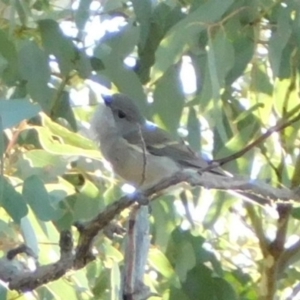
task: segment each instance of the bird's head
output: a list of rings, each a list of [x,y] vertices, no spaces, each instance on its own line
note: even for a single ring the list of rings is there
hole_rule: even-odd
[[[146,121],[145,117],[143,116],[135,103],[130,98],[123,94],[114,94],[112,95],[102,95],[102,97],[106,106],[111,109],[112,114],[118,131],[122,136],[124,136],[134,131],[139,130],[139,126],[143,126]]]

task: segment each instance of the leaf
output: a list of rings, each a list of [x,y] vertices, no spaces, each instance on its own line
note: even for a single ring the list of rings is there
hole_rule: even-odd
[[[150,0],[146,0],[142,1],[138,0],[133,0],[132,3],[136,16],[136,18],[140,25],[140,30],[139,45],[142,49],[145,46],[148,36],[151,23],[152,11],[152,1]]]
[[[90,220],[98,214],[104,207],[104,203],[102,196],[99,192],[98,188],[90,181],[86,179],[83,185],[77,193],[73,196],[73,200],[75,200],[73,209],[74,213],[74,221],[81,220],[79,221],[86,220]]]
[[[176,135],[180,120],[184,104],[184,95],[181,87],[181,83],[179,77],[178,67],[172,67],[167,71],[161,79],[157,82],[156,87],[154,91],[153,97],[154,99],[153,108],[155,112],[154,118],[155,122],[163,128],[168,130]]]
[[[281,117],[283,117],[283,113],[282,108],[285,107],[289,110],[295,109],[299,104],[299,100],[298,89],[294,89],[293,87],[294,83],[294,78],[292,77],[293,78],[281,79],[276,79],[272,86],[273,88],[273,99],[276,99],[276,101],[272,101],[272,109],[274,108],[276,109],[276,113]],[[288,100],[287,98],[288,95]]]
[[[239,15],[237,15],[236,18],[232,18],[226,25],[225,28],[228,38],[231,42],[234,49],[234,65],[231,69],[226,76],[226,85],[231,85],[238,77],[242,76],[248,64],[251,60],[254,54],[255,48],[256,47],[255,40],[255,28],[252,26],[244,26],[244,24],[241,24]]]
[[[74,288],[74,284],[73,284],[70,282],[61,278],[61,279],[48,283],[47,286],[50,290],[55,296],[56,297],[62,293],[62,291],[65,298],[66,299],[78,299],[76,289]]]
[[[204,265],[200,264],[195,266],[195,267],[187,273],[186,281],[182,282],[182,287],[185,294],[189,296],[190,299],[197,299],[202,300],[211,299],[215,299],[215,287],[214,282],[212,276],[212,271]]]
[[[49,88],[48,83],[50,79],[50,71],[48,63],[48,58],[46,54],[39,48],[35,42],[27,40],[21,43],[21,47],[19,51],[19,64],[20,72],[22,79],[27,81],[27,88],[30,95],[33,100],[39,103],[45,112],[50,112],[52,105],[53,91]]]
[[[55,295],[47,285],[43,285],[36,289],[36,292],[39,298],[40,299],[47,300],[51,300],[55,299],[56,296]]]
[[[4,131],[3,127],[1,115],[0,116],[0,166],[1,164],[0,171],[1,169],[0,173],[3,174],[3,156],[5,152],[6,144],[5,146],[4,134],[3,129]]]
[[[165,277],[169,279],[175,278],[176,276],[174,270],[171,265],[167,258],[159,249],[155,248],[151,248],[149,251],[148,260],[149,258],[149,263],[154,269],[160,273]]]
[[[4,70],[8,67],[8,61],[4,58],[2,54],[0,54],[0,75],[2,78]]]
[[[110,288],[110,275],[107,270],[103,270],[99,273],[101,274],[97,274],[95,283],[93,287],[92,286],[93,294],[99,299],[110,299],[107,295]],[[104,297],[106,296],[107,298]]]
[[[267,69],[260,65],[260,66],[253,64],[253,66],[251,72],[251,91],[252,89],[254,93],[263,93],[272,96],[273,90],[273,86],[270,82],[270,79],[267,73]]]
[[[68,144],[66,144],[61,141],[57,140],[53,138],[53,135],[49,129],[44,127],[40,127],[36,126],[34,128],[38,134],[38,137],[42,147],[44,149],[50,153],[60,155],[64,155],[68,157],[75,156],[83,156],[97,159],[101,158],[101,155],[99,150],[89,150],[79,147]]]
[[[222,278],[215,278],[213,279],[214,283],[215,298],[219,300],[238,300],[238,298],[233,288],[227,281]]]
[[[151,213],[154,218],[154,229],[153,227],[154,235],[153,240],[155,241],[155,245],[159,246],[160,249],[165,249],[167,246],[172,232],[176,226],[176,222],[178,221],[178,217],[176,213],[176,210],[173,204],[175,197],[170,195],[166,195],[159,201],[155,201],[151,203]]]
[[[55,107],[56,108],[51,111],[51,116],[53,120],[56,120],[60,118],[64,118],[69,123],[71,127],[74,131],[78,131],[77,124],[74,113],[69,100],[69,94],[65,91],[61,93],[61,96]]]
[[[9,299],[8,297],[7,299],[8,293],[8,288],[6,284],[2,281],[0,283],[0,300],[5,300]],[[10,299],[13,299],[14,297],[18,297],[17,295],[13,295],[15,296],[10,298]]]
[[[108,34],[101,44],[95,49],[94,55],[103,62],[105,69],[98,74],[102,74],[111,80],[116,86],[120,92],[127,95],[133,99],[137,100],[138,104],[144,113],[147,111],[146,106],[146,99],[142,85],[138,77],[134,71],[125,65],[123,61],[127,56],[131,54],[138,41],[139,33],[139,29],[131,23],[122,28],[119,32]]]
[[[219,158],[224,158],[231,155],[241,149],[246,145],[250,143],[257,132],[257,123],[253,122],[240,129],[238,133],[231,138],[227,139],[226,143],[215,134],[215,142],[214,157]],[[245,171],[245,167],[249,173],[252,166],[249,162],[251,162],[255,153],[254,152],[255,149],[252,149],[246,153],[241,157],[237,160],[232,161],[228,163],[226,169],[230,171],[236,173],[242,170]]]
[[[184,293],[181,288],[179,289],[180,288],[176,288],[172,286],[171,287],[170,293],[168,298],[163,297],[163,299],[182,300],[192,300],[192,299],[187,297]]]
[[[16,0],[14,3],[16,9],[20,19],[22,26],[26,26],[28,21],[28,17],[32,17],[31,12],[31,11],[27,2],[26,1]]]
[[[110,281],[111,299],[113,300],[118,300],[121,293],[121,274],[119,264],[118,266],[117,262],[113,261],[113,265],[111,269],[111,283]]]
[[[138,49],[139,61],[138,66],[135,70],[139,76],[143,84],[147,83],[149,81],[150,69],[155,61],[155,52],[160,42],[163,38],[167,31],[174,25],[186,16],[181,10],[179,6],[171,7],[164,2],[160,2],[153,9],[150,21],[149,27],[149,31],[145,45],[139,42]],[[144,39],[141,32],[140,34],[140,39]],[[139,3],[142,3],[142,1],[135,1]]]
[[[292,31],[290,25],[290,11],[284,7],[280,7],[279,12],[278,19],[278,23],[276,27],[276,31],[272,33],[272,35],[269,41],[269,49],[268,53],[270,62],[274,77],[282,77],[280,73],[281,73],[281,66],[283,62],[282,59],[286,59],[283,51],[287,44],[290,38]],[[288,66],[289,64],[289,55],[288,57]]]
[[[43,221],[48,221],[56,219],[60,217],[62,213],[56,209],[55,210],[48,193],[42,181],[35,175],[33,175],[29,177],[24,181],[23,190],[23,195],[27,202],[30,206],[38,218]]]
[[[123,59],[127,57],[127,56],[131,54],[135,46],[138,42],[139,34],[139,29],[133,22],[129,22],[128,24],[120,28],[120,30],[116,32],[111,32],[105,35],[103,39],[102,44],[97,47],[95,51],[97,57],[101,59],[109,59],[113,65],[123,64]]]
[[[135,100],[143,113],[146,113],[147,107],[146,97],[143,90],[143,87],[138,77],[135,72],[123,66],[119,65],[115,66],[111,62],[105,61],[106,70],[102,72],[104,75],[111,79],[118,89],[119,92],[127,95],[131,98]]]
[[[41,31],[42,42],[44,47],[48,53],[54,55],[56,58],[60,67],[61,72],[64,76],[68,76],[72,70],[77,69],[81,70],[80,74],[84,77],[88,77],[90,71],[89,66],[89,59],[87,59],[86,55],[79,51],[79,49],[74,46],[70,38],[65,36],[59,26],[58,23],[53,20],[45,19],[38,22],[40,33]]]
[[[215,120],[222,120],[222,112],[220,100],[220,93],[225,83],[225,78],[227,74],[233,66],[234,62],[234,51],[231,43],[228,39],[224,31],[221,28],[213,39],[210,34],[208,44],[209,48],[207,56],[208,56],[208,64],[209,74],[212,86],[212,92],[213,108],[212,115]],[[224,126],[223,122],[216,122],[215,125],[219,135],[222,141],[226,143],[227,137],[226,130]]]
[[[0,201],[0,205],[3,207],[16,223],[20,223],[21,218],[25,216],[27,214],[28,210],[25,202],[21,194],[17,192],[13,186],[9,183],[7,179],[2,176],[1,175],[0,180],[1,191],[0,196],[1,196]]]
[[[2,77],[6,84],[11,85],[13,85],[18,78],[18,65],[17,52],[14,43],[10,40],[8,38],[5,32],[1,30],[0,31],[0,53],[5,60],[6,60],[8,64],[6,68],[4,69]]]
[[[94,150],[98,149],[96,145],[89,139],[83,136],[78,133],[73,132],[68,129],[57,123],[52,121],[47,115],[43,114],[42,117],[42,122],[43,126],[49,130],[54,135],[56,135],[61,139],[67,144],[75,146],[81,148],[89,150]]]
[[[79,30],[83,30],[85,25],[87,21],[90,16],[90,5],[92,1],[93,0],[80,0],[78,8],[76,11],[75,16],[75,22]]]
[[[21,226],[22,233],[24,240],[25,244],[30,248],[37,257],[39,256],[39,248],[37,234],[33,225],[27,215],[21,219],[20,228]]]
[[[155,63],[151,72],[152,83],[156,81],[168,70],[170,66],[177,63],[183,54],[188,48],[188,43],[197,39],[197,35],[211,24],[219,20],[234,1],[230,0],[219,1],[217,0],[212,0],[206,2],[182,20],[172,27],[161,42],[156,52],[156,56]]]
[[[46,181],[50,182],[56,180],[58,176],[62,175],[66,172],[69,161],[62,156],[54,155],[44,150],[40,149],[35,149],[26,152],[21,155],[16,164],[17,168],[18,174],[21,178],[25,179],[33,175],[37,175],[40,178]]]
[[[187,126],[188,132],[187,140],[192,149],[198,152],[202,151],[201,150],[201,124],[199,121],[198,117],[194,108],[192,106],[189,110]]]
[[[6,100],[0,99],[0,116],[2,120],[2,125],[3,129],[10,128],[16,125],[22,121],[31,118],[35,116],[41,111],[41,107],[37,104],[33,104],[33,103],[26,99],[20,99]]]
[[[300,207],[295,207],[297,208],[293,208],[292,211],[291,215],[294,216],[292,217],[298,220],[300,220]]]

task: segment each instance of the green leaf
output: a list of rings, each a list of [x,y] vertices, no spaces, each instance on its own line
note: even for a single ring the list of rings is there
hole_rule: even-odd
[[[0,165],[1,163],[0,171],[1,169],[0,173],[3,174],[3,157],[5,150],[5,148],[6,144],[5,146],[3,127],[1,115],[0,116]]]
[[[297,207],[292,209],[292,213],[291,213],[293,217],[294,218],[298,220],[300,220],[300,207]]]
[[[73,197],[75,201],[73,209],[74,215],[74,221],[80,220],[81,221],[86,220],[86,221],[90,220],[98,214],[104,207],[103,199],[97,187],[90,181],[86,179],[83,186],[80,189]]]
[[[192,270],[190,270],[187,274],[186,280],[182,284],[183,290],[187,296],[188,295],[190,299],[195,299],[202,300],[215,299],[215,287],[214,282],[212,276],[212,272],[209,268],[204,265],[199,264],[195,266]]]
[[[152,1],[150,0],[146,0],[142,1],[138,0],[133,0],[132,3],[136,16],[138,23],[139,21],[140,27],[140,32],[139,45],[142,49],[145,46],[148,36],[151,23],[152,11]]]
[[[146,114],[147,108],[146,97],[144,93],[143,87],[138,77],[135,72],[127,68],[122,65],[115,65],[106,61],[105,62],[106,71],[100,72],[104,74],[104,75],[111,79],[118,89],[118,91],[127,95],[131,98],[135,100],[142,111]]]
[[[44,150],[39,149],[35,149],[26,152],[22,154],[18,160],[16,165],[18,174],[21,178],[25,179],[33,175],[35,175],[44,180],[50,182],[56,180],[58,175],[59,176],[66,172],[69,161],[62,156],[54,155]]]
[[[89,150],[94,150],[98,149],[95,143],[94,143],[89,139],[77,133],[73,132],[68,129],[57,123],[52,121],[48,116],[44,115],[42,117],[42,122],[43,126],[49,130],[54,135],[56,135],[61,139],[67,144],[75,146],[79,148],[81,148]]]
[[[4,58],[2,54],[0,54],[0,75],[2,78],[4,70],[8,67],[8,61]]]
[[[75,22],[79,30],[83,30],[85,25],[87,21],[90,16],[90,7],[92,0],[80,0],[78,8],[76,11],[75,16]]]
[[[213,109],[212,113],[214,120],[222,120],[222,110],[220,102],[220,96],[221,88],[223,88],[225,83],[225,78],[227,74],[234,65],[234,51],[233,47],[231,43],[228,39],[224,31],[221,29],[213,38],[210,36],[208,43],[209,48],[207,56],[208,56],[208,66],[210,78],[212,86]],[[222,141],[226,143],[227,137],[226,130],[225,130],[223,122],[216,122],[215,125],[219,135]]]
[[[104,269],[100,274],[97,274],[96,281],[93,287],[92,286],[93,292],[93,293],[97,298],[98,299],[111,299],[109,294],[110,286],[110,275],[108,271],[109,270]]]
[[[73,130],[76,131],[78,130],[77,125],[77,124],[73,110],[69,99],[69,94],[65,91],[61,93],[61,96],[58,102],[52,110],[51,115],[52,119],[55,120],[60,119],[58,118],[63,118],[68,121],[68,122]]]
[[[169,279],[172,279],[176,277],[176,275],[173,268],[167,258],[159,249],[155,248],[151,248],[149,251],[148,260],[149,258],[149,263],[154,269],[160,273],[165,277]]]
[[[17,52],[14,43],[10,40],[8,38],[5,32],[1,30],[0,31],[0,53],[2,56],[7,62],[8,66],[4,69],[2,78],[5,82],[5,83],[9,85],[13,85],[19,78],[18,77],[18,65]]]
[[[1,185],[0,192],[0,204],[7,212],[12,218],[15,222],[19,223],[22,217],[23,217],[27,214],[28,210],[25,202],[21,194],[17,192],[13,186],[9,183],[7,179],[2,176],[0,178],[0,187]]]
[[[38,137],[41,145],[43,149],[44,149],[50,153],[60,155],[66,155],[67,157],[74,156],[83,156],[97,159],[101,158],[101,155],[99,150],[91,150],[83,149],[83,148],[60,142],[54,139],[52,132],[47,128],[43,127],[34,127],[34,128],[38,134]]]
[[[213,279],[214,283],[215,298],[219,300],[238,300],[238,298],[233,288],[227,281],[222,278],[215,278]]]
[[[202,151],[201,150],[201,124],[199,121],[198,117],[194,108],[192,106],[189,110],[187,126],[188,132],[187,140],[192,149],[198,152]]]
[[[192,300],[192,299],[187,297],[182,290],[183,289],[179,289],[172,286],[170,292],[169,297],[167,298],[163,297],[163,299],[176,300]]]
[[[17,1],[13,2],[14,4],[20,19],[22,26],[26,26],[28,21],[28,17],[32,17],[31,12],[31,11],[27,2],[26,1],[16,0]]]
[[[7,300],[8,288],[5,283],[1,281],[0,284],[0,300]],[[16,294],[15,296],[17,297]],[[12,297],[11,299],[13,299]]]
[[[122,0],[109,0],[111,1],[107,1],[103,3],[103,11],[106,13],[113,12],[117,11],[123,7],[123,3]]]
[[[256,47],[255,40],[255,28],[252,26],[246,26],[240,22],[240,18],[239,14],[234,18],[233,18],[226,24],[225,28],[228,38],[231,42],[234,49],[234,65],[228,73],[226,77],[226,85],[231,85],[238,77],[242,76],[248,64],[251,60],[254,54],[255,48]]]
[[[35,116],[41,111],[41,107],[37,104],[33,104],[33,103],[26,99],[20,99],[6,100],[0,99],[0,116],[2,120],[2,125],[3,129],[10,128],[16,125],[22,121],[31,118]]]
[[[56,295],[60,295],[62,292],[63,290],[63,294],[65,298],[66,299],[78,299],[78,297],[76,289],[74,286],[74,284],[66,280],[62,279],[48,283],[47,285],[51,291],[53,293]],[[78,287],[79,290],[79,286],[75,286]]]
[[[24,240],[25,244],[31,249],[36,256],[38,256],[39,252],[39,244],[36,229],[32,223],[29,217],[29,214],[27,215],[21,219],[20,226]]]
[[[138,42],[139,34],[139,28],[130,21],[128,24],[120,28],[120,30],[116,32],[108,33],[103,39],[102,43],[97,47],[95,51],[96,55],[99,59],[110,59],[110,61],[114,66],[119,64],[123,65],[123,59],[127,57],[127,56],[131,54],[135,46]]]
[[[151,76],[153,83],[157,80],[168,70],[170,66],[177,63],[183,54],[189,47],[189,43],[194,44],[200,32],[204,30],[211,24],[219,20],[234,1],[232,0],[225,0],[220,2],[219,0],[212,0],[206,2],[170,29],[166,36],[161,42],[156,52],[156,58],[155,63],[151,72]]]
[[[19,64],[20,72],[22,79],[27,81],[27,88],[30,95],[33,100],[39,103],[45,112],[49,112],[52,105],[53,91],[49,88],[48,83],[50,79],[50,71],[48,63],[48,58],[46,54],[39,48],[35,42],[27,40],[21,43],[21,47],[19,53]]]
[[[149,27],[149,32],[146,40],[144,45],[140,42],[138,46],[138,53],[139,57],[138,68],[135,70],[139,76],[143,84],[147,83],[149,81],[150,69],[155,61],[155,52],[160,42],[163,38],[167,31],[174,25],[186,16],[181,10],[180,6],[171,7],[164,2],[159,2],[154,8],[151,17]],[[140,35],[140,39],[144,39],[142,32]],[[135,1],[142,4],[144,1]],[[143,29],[141,27],[141,32]]]
[[[53,203],[51,203],[51,199],[41,179],[35,175],[33,175],[29,177],[24,181],[23,190],[23,195],[27,202],[30,206],[38,218],[43,221],[48,221],[56,219],[61,216],[61,211],[54,209]]]
[[[290,11],[284,7],[281,7],[279,10],[278,23],[276,27],[274,27],[276,31],[272,33],[272,35],[269,41],[269,49],[268,53],[270,62],[274,77],[281,77],[280,73],[281,66],[283,62],[282,59],[289,63],[289,56],[287,61],[285,60],[286,58],[283,51],[287,44],[290,38],[292,31],[290,25]]]
[[[173,204],[175,197],[171,195],[166,195],[159,201],[155,201],[151,203],[151,213],[154,218],[154,235],[153,239],[156,245],[158,245],[160,249],[165,249],[167,246],[172,232],[176,226],[177,220],[178,222],[178,217],[176,213],[176,210]]]
[[[110,287],[111,295],[111,299],[116,300],[120,298],[121,290],[121,275],[120,268],[116,261],[112,260],[113,264],[111,271],[111,278]]]
[[[48,300],[53,300],[57,297],[55,295],[47,285],[43,285],[36,289],[36,292],[39,298],[39,299]]]
[[[176,135],[180,120],[184,104],[184,95],[182,91],[181,84],[179,77],[179,72],[178,67],[174,66],[167,71],[161,79],[157,82],[156,87],[154,91],[153,97],[154,97],[153,109],[155,113],[154,118],[155,122],[163,128],[168,130]]]
[[[261,65],[259,66],[255,64],[254,63],[251,72],[251,80],[252,78],[251,85],[251,90],[256,93],[263,93],[272,96],[273,90],[273,86],[270,81],[270,79],[267,73],[267,68],[265,68]]]
[[[231,155],[241,149],[250,142],[251,142],[253,138],[257,132],[257,123],[252,122],[240,129],[238,133],[231,138],[227,140],[225,144],[222,139],[220,139],[215,133],[215,142],[214,157],[219,158],[223,158]],[[245,171],[244,167],[246,167],[248,172],[250,172],[252,165],[248,162],[253,160],[254,153],[254,149],[252,149],[238,159],[231,162],[227,165],[227,170],[237,173],[241,170]]]
[[[48,53],[54,55],[58,61],[59,66],[62,73],[65,76],[69,75],[70,71],[74,70],[74,63],[78,58],[78,52],[73,44],[70,39],[64,35],[57,22],[49,19],[45,19],[38,22],[40,33],[41,31],[42,42],[44,47]]]
[[[123,27],[119,32],[108,34],[101,44],[95,49],[95,56],[102,61],[106,69],[100,72],[98,72],[111,80],[116,86],[120,92],[127,95],[133,99],[137,100],[138,104],[144,113],[147,111],[146,106],[146,99],[142,85],[138,77],[135,72],[125,65],[123,61],[127,56],[131,54],[135,46],[138,42],[139,32],[139,28],[130,23],[128,25]]]

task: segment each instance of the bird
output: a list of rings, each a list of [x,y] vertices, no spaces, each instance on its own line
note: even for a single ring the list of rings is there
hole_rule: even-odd
[[[93,117],[91,123],[91,129],[94,140],[96,140],[105,159],[110,162],[115,173],[121,177],[126,182],[137,188],[148,188],[153,186],[163,180],[172,176],[178,172],[189,169],[195,172],[200,172],[208,168],[210,164],[189,147],[181,138],[175,139],[170,133],[150,122],[145,118],[134,101],[125,94],[116,93],[111,95],[102,95],[104,103],[100,104]],[[224,176],[224,171],[220,168],[210,168],[209,172]]]

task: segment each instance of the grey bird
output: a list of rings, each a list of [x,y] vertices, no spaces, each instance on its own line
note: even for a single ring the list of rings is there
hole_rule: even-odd
[[[127,96],[123,94],[103,95],[104,104],[100,104],[91,122],[91,128],[95,140],[99,142],[101,151],[105,159],[110,162],[115,173],[121,177],[127,182],[136,187],[148,188],[164,179],[168,178],[179,171],[188,169],[200,172],[210,166],[209,163],[199,156],[187,145],[180,139],[176,140],[166,131],[147,121],[140,111],[135,103]],[[221,175],[226,174],[219,168],[212,168],[210,172]]]

